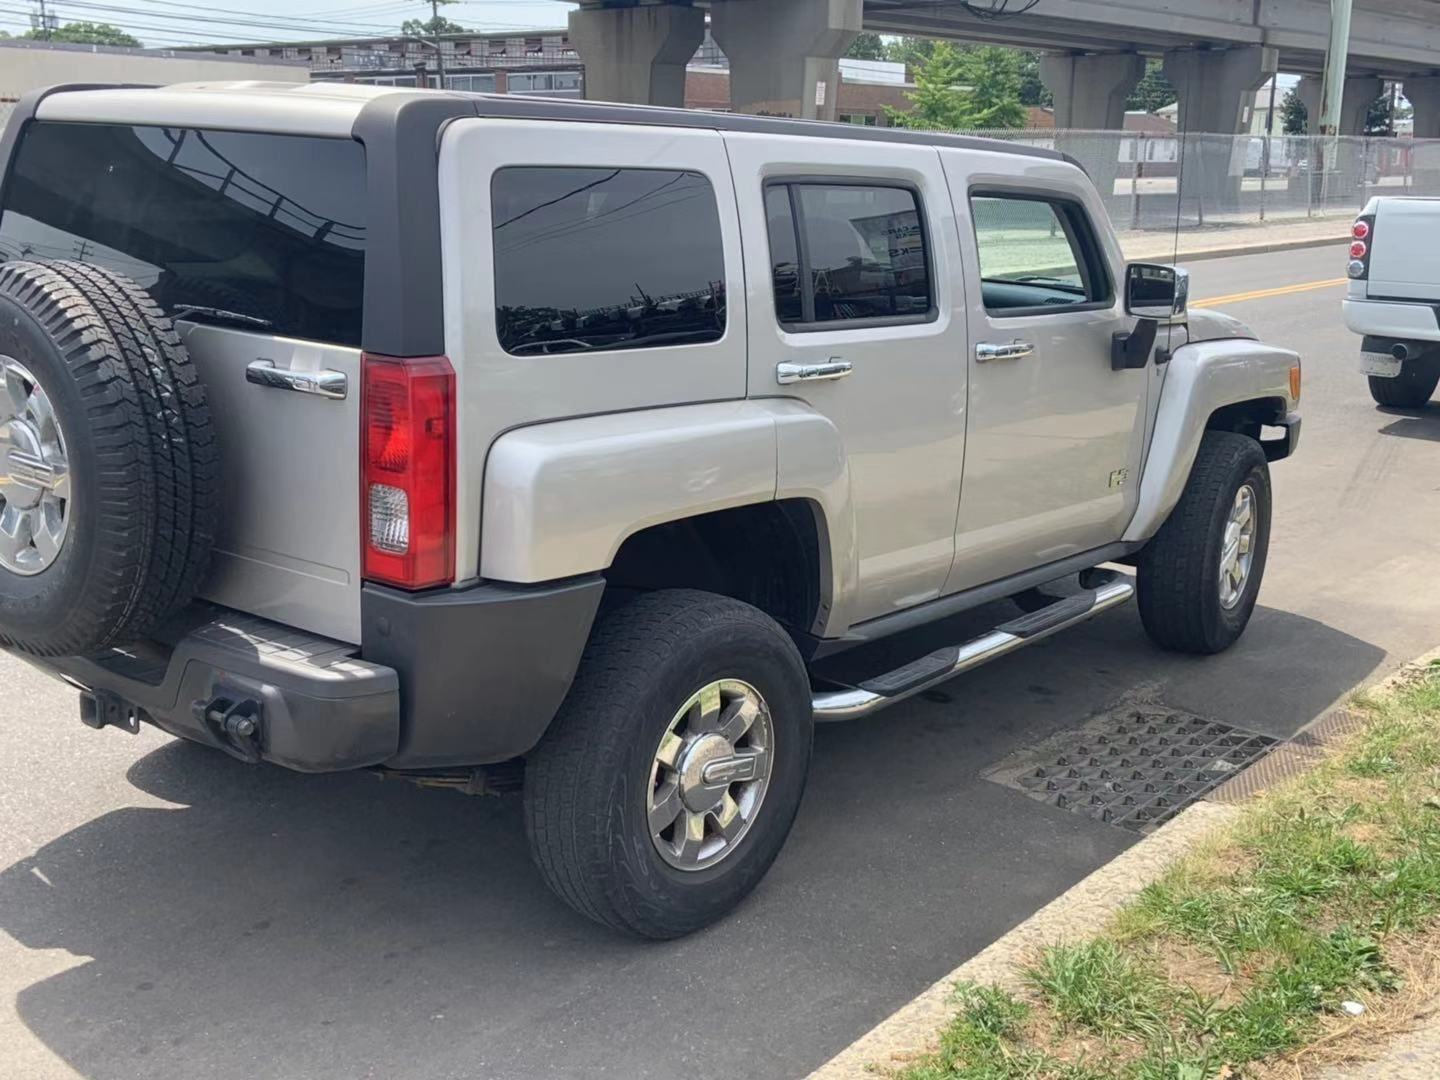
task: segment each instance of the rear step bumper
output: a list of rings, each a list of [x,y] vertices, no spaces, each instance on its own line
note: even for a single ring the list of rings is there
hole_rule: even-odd
[[[145,721],[175,735],[215,747],[247,761],[264,760],[306,772],[336,771],[375,764],[394,756],[400,737],[399,678],[393,669],[358,659],[359,649],[211,604],[193,604],[166,636],[173,644],[148,643],[87,657],[21,658],[81,688],[81,720],[91,727],[115,726],[135,733]]]
[[[852,687],[818,693],[813,698],[814,719],[818,722],[842,721],[862,718],[942,682],[1049,636],[1130,599],[1135,589],[1130,578],[1112,572],[1103,583],[1009,622],[963,644],[947,646],[902,667]]]

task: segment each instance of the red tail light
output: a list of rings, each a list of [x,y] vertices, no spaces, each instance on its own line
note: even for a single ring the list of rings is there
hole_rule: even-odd
[[[412,590],[453,582],[455,557],[455,397],[454,372],[446,357],[398,358],[365,354],[362,359],[361,507],[364,578]]]
[[[1373,251],[1375,224],[1372,216],[1362,216],[1353,223],[1352,230],[1352,241],[1350,246],[1347,273],[1351,279],[1359,280],[1368,278],[1370,260]]]

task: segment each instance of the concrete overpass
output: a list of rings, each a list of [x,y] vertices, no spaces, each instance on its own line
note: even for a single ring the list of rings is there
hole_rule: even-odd
[[[1179,122],[1184,131],[1238,134],[1249,96],[1278,69],[1317,77],[1323,66],[1329,23],[1329,0],[1040,0],[1022,14],[984,18],[973,9],[1001,6],[992,0],[816,0],[581,0],[582,8],[571,15],[570,37],[586,66],[588,91],[596,98],[674,105],[683,104],[684,66],[700,43],[708,11],[713,35],[730,60],[733,108],[833,119],[839,57],[862,29],[1042,49],[1042,78],[1055,96],[1057,127],[1118,130],[1123,124],[1124,101],[1143,73],[1143,57],[1163,57],[1166,73],[1179,95]],[[1440,138],[1440,0],[1356,0],[1341,134],[1359,134],[1368,104],[1379,94],[1379,78],[1400,78],[1415,109],[1415,136]],[[1024,8],[1027,0],[1009,0],[1010,10]]]

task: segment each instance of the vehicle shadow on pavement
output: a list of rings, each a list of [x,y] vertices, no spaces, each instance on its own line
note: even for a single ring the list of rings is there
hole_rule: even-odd
[[[1379,428],[1379,434],[1431,441],[1440,441],[1440,407],[1432,405],[1420,410],[1380,410],[1387,415],[1398,416],[1393,421]]]
[[[1383,662],[1383,651],[1304,617],[1262,608],[1239,647],[1212,660],[1169,656],[1147,645],[1132,606],[1112,613],[866,722],[820,730],[811,785],[790,844],[754,898],[723,924],[680,942],[649,946],[614,936],[578,918],[547,892],[528,862],[517,799],[472,799],[357,775],[309,777],[240,763],[178,741],[138,759],[127,774],[135,787],[174,806],[121,808],[86,822],[0,874],[0,927],[26,949],[61,949],[88,960],[19,991],[18,1015],[41,1042],[85,1078],[378,1077],[773,1077],[805,1073],[911,996],[1133,842],[1133,834],[1040,804],[978,776],[982,769],[1148,686],[1169,704],[1271,734],[1291,734]]]

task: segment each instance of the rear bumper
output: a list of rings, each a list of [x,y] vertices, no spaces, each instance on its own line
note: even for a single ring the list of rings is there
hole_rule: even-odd
[[[1440,305],[1416,301],[1363,300],[1347,298],[1341,302],[1345,325],[1353,332],[1362,335],[1409,341],[1440,341]]]
[[[82,690],[81,719],[95,727],[110,725],[136,730],[142,721],[249,761],[262,760],[305,772],[339,771],[377,765],[404,770],[486,764],[523,755],[539,741],[568,691],[605,587],[599,575],[541,586],[488,585],[418,594],[366,585],[362,597],[363,646],[345,645],[211,604],[195,603],[166,629],[163,639],[90,657],[20,658]]]
[[[393,755],[399,740],[400,692],[396,671],[359,659],[357,649],[220,607],[196,603],[166,629],[165,641],[147,642],[89,657],[21,658],[77,686],[82,691],[81,718],[94,727],[113,725],[133,731],[144,721],[173,734],[222,749],[246,760],[267,760],[296,770],[316,772],[341,770],[376,764]],[[235,722],[247,717],[254,729],[247,732]],[[225,704],[239,709],[226,715]]]

